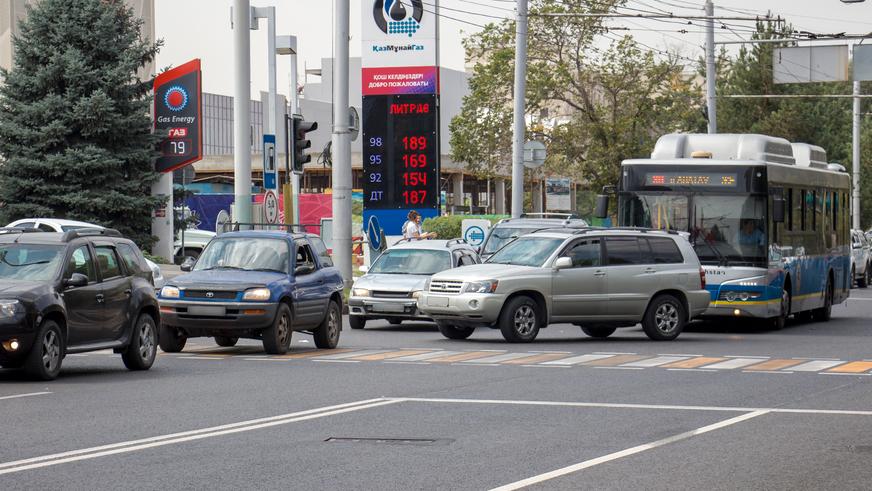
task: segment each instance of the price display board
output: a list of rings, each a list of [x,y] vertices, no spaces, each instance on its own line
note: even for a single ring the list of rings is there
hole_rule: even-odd
[[[199,60],[194,60],[178,67],[160,74],[154,80],[154,122],[155,132],[162,137],[158,147],[159,154],[155,166],[157,172],[170,172],[190,164],[202,158],[201,72]]]
[[[409,94],[405,95],[376,95],[363,97],[363,162],[364,208],[371,210],[439,209],[439,153],[437,95],[433,94]]]

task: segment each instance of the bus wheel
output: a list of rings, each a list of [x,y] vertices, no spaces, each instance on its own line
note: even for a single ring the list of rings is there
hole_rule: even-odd
[[[815,321],[824,322],[830,320],[832,311],[833,295],[833,286],[830,280],[828,280],[826,290],[824,302],[824,306],[814,310],[813,313],[813,317]]]
[[[792,297],[790,291],[786,289],[783,289],[781,302],[780,304],[781,310],[779,315],[773,319],[772,326],[775,330],[779,330],[783,329],[790,314]]]

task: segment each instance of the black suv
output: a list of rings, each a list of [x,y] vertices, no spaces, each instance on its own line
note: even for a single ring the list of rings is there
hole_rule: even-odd
[[[0,368],[23,368],[37,379],[50,380],[57,377],[65,354],[110,349],[121,354],[125,365],[132,370],[148,370],[154,362],[158,341],[159,311],[150,270],[137,246],[113,229],[84,229],[60,233],[49,233],[36,229],[0,228]]]

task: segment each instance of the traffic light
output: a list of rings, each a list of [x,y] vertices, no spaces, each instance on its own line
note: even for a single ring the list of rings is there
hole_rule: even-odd
[[[291,135],[293,144],[293,172],[302,174],[303,170],[303,165],[311,160],[311,156],[304,153],[304,150],[311,147],[311,141],[306,136],[307,132],[315,131],[318,127],[317,122],[311,122],[305,121],[300,117],[294,117]]]

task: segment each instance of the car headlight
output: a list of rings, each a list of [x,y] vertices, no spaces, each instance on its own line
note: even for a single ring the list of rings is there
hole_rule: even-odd
[[[423,292],[421,291],[423,290],[416,290],[411,292],[411,298],[416,299],[416,300],[421,298]]]
[[[180,291],[177,287],[171,286],[164,286],[160,292],[160,296],[166,298],[180,298]]]
[[[271,291],[267,288],[254,288],[252,289],[246,290],[243,296],[243,300],[250,301],[268,301],[271,296]]]
[[[9,300],[0,300],[0,318],[4,318],[13,317],[18,309],[19,304],[18,300],[11,299]]]
[[[493,293],[497,288],[498,284],[498,280],[487,280],[483,281],[470,282],[466,283],[463,290],[464,293]]]
[[[353,288],[352,291],[352,296],[359,297],[369,297],[371,296],[371,292],[369,289],[357,288]]]

